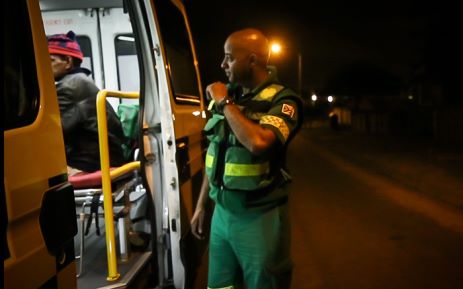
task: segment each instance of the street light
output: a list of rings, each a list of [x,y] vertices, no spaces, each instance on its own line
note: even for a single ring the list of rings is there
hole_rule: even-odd
[[[301,97],[302,95],[302,56],[300,51],[297,51],[298,63],[297,75],[298,77],[298,91]],[[271,53],[277,55],[281,53],[282,49],[282,48],[281,44],[275,42],[271,44]]]
[[[274,54],[279,54],[281,51],[281,45],[277,43],[273,43],[271,46],[271,52],[276,53]]]

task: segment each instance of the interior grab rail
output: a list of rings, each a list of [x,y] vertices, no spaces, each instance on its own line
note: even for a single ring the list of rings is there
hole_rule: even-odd
[[[125,92],[104,90],[100,90],[97,96],[97,113],[98,131],[100,155],[100,159],[102,179],[103,200],[104,210],[104,216],[106,232],[106,242],[108,269],[107,281],[115,281],[119,279],[120,275],[117,269],[116,250],[114,226],[114,215],[106,212],[113,212],[112,194],[111,179],[133,170],[140,168],[140,162],[138,161],[128,163],[110,172],[108,136],[107,123],[106,100],[107,97],[111,97],[137,99],[139,98],[139,92]]]

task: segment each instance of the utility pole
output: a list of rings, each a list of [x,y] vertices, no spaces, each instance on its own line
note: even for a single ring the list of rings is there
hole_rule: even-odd
[[[302,55],[300,51],[297,51],[297,62],[298,60],[297,67],[297,78],[298,92],[301,97],[302,97]],[[281,53],[282,49],[282,46],[278,43],[273,43],[271,46],[271,55],[273,54],[277,55]]]
[[[302,97],[302,56],[300,50],[298,53],[298,92],[300,97]]]

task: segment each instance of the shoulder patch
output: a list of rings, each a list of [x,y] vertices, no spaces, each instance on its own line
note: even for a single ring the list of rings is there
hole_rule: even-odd
[[[291,117],[292,118],[295,112],[295,108],[291,105],[287,104],[283,104],[281,112]]]

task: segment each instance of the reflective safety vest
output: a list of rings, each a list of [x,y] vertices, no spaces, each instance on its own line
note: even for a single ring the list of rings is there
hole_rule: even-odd
[[[224,188],[229,190],[250,191],[258,190],[267,188],[281,180],[280,176],[280,167],[284,165],[283,163],[285,152],[284,150],[277,154],[265,154],[261,156],[254,155],[239,142],[229,127],[223,115],[214,113],[207,123],[204,129],[206,135],[210,142],[205,159],[205,165],[206,171],[210,184],[220,188]],[[246,106],[243,112],[250,119],[258,123],[261,117],[265,115],[275,102],[283,98],[291,98],[299,106],[298,111],[302,114],[302,109],[300,100],[293,91],[277,84],[270,84],[251,99],[246,102]]]

